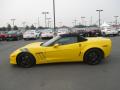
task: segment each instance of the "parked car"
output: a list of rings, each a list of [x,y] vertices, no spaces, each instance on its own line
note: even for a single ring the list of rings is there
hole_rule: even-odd
[[[24,40],[33,39],[38,39],[40,37],[40,33],[38,31],[34,30],[28,30],[23,34],[23,38]]]
[[[102,36],[112,36],[110,35],[114,36],[118,35],[118,31],[109,27],[105,27],[107,28],[103,28],[101,31]]]
[[[53,30],[51,29],[44,29],[41,34],[41,38],[44,39],[49,38],[53,38],[54,34]]]
[[[23,34],[20,32],[16,30],[11,30],[13,31],[8,31],[6,35],[6,39],[7,41],[12,40],[19,40],[23,38]]]
[[[94,37],[101,36],[101,31],[98,29],[94,30],[85,30],[85,33],[84,31],[83,36],[90,37]]]
[[[120,29],[118,29],[118,34],[120,37]]]
[[[54,63],[63,62],[84,62],[91,65],[95,65],[101,63],[102,59],[103,59],[109,56],[111,51],[111,40],[107,38],[98,37],[90,38],[86,38],[82,37],[78,34],[63,34],[65,35],[61,35],[57,36],[50,40],[44,43],[40,42],[32,43],[25,46],[13,52],[10,56],[10,64],[17,64],[18,66],[25,67],[31,67],[36,64]]]
[[[7,36],[6,33],[7,32],[1,31],[0,34],[0,40],[5,40],[6,36]]]
[[[61,28],[57,30],[57,35],[60,35],[69,33],[69,30],[67,29]]]

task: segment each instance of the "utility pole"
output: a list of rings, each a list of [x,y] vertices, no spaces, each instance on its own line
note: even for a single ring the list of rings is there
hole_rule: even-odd
[[[93,22],[93,19],[91,15],[90,22],[89,26],[92,26]]]
[[[50,19],[52,18],[47,18],[47,23],[48,21],[47,27],[49,28]]]
[[[53,0],[53,15],[54,23],[53,21],[54,25],[54,36],[58,35],[57,34],[56,31],[56,20],[55,7],[55,0]]]
[[[26,21],[22,22],[23,26],[24,30],[25,28],[25,26],[26,22],[24,22]]]
[[[82,22],[82,25],[85,25],[85,21],[83,20],[86,18],[82,16],[81,18]]]
[[[46,20],[47,16],[46,15],[50,13],[48,12],[43,12],[41,13],[45,15],[45,27],[47,27]]]
[[[100,10],[96,10],[99,14],[99,27],[100,29],[101,21],[101,12],[104,10],[98,9]]]
[[[75,27],[77,24],[77,20],[75,18],[74,23]]]
[[[51,21],[48,21],[48,27],[51,28]]]
[[[114,16],[115,17],[115,21],[116,31],[117,29],[118,21],[118,17],[120,16]]]
[[[34,23],[34,27],[36,28],[37,23]]]
[[[62,22],[59,22],[59,27],[62,27]]]
[[[17,19],[9,19],[12,21],[13,27],[14,29],[15,20]]]

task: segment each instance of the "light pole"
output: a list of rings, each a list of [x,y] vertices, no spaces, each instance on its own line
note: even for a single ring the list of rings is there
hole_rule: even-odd
[[[43,12],[41,13],[45,15],[45,27],[47,27],[46,20],[46,15],[50,13],[48,12]]]
[[[117,29],[118,21],[118,17],[120,16],[114,16],[115,17],[115,21],[116,31]]]
[[[54,35],[56,36],[57,35],[56,30],[56,18],[55,14],[56,16],[55,11],[55,0],[53,0],[53,15],[54,23],[53,21],[54,25]]]
[[[100,29],[101,21],[101,12],[104,10],[98,9],[100,10],[96,10],[99,14],[99,27]]]

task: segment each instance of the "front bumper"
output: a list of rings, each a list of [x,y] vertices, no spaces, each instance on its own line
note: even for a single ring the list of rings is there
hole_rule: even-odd
[[[21,53],[20,49],[17,50],[12,53],[11,53],[9,58],[10,60],[10,64],[17,64],[16,60],[19,53]]]
[[[10,56],[10,64],[17,64],[16,60],[16,56]]]

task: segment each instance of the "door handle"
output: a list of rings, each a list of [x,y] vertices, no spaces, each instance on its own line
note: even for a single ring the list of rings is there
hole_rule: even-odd
[[[79,44],[79,47],[81,47],[81,44]]]

